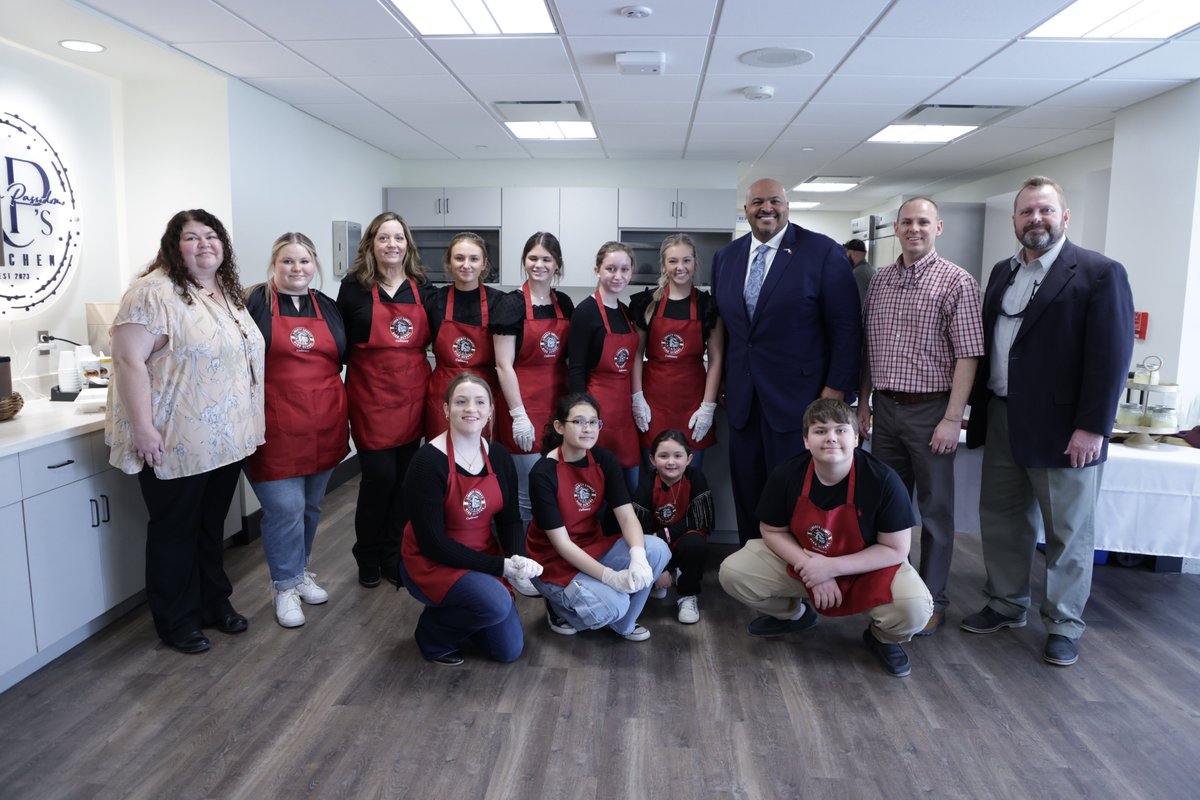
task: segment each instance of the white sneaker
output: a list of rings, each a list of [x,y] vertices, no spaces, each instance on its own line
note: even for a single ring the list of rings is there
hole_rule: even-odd
[[[329,597],[327,592],[315,582],[315,574],[306,570],[303,574],[303,581],[295,587],[300,598],[305,602],[311,604],[322,604],[328,601]]]
[[[700,618],[698,607],[698,600],[697,596],[682,596],[677,601],[678,612],[677,613],[677,618],[680,623],[687,624],[693,624],[698,622]]]
[[[274,601],[275,614],[279,624],[287,629],[301,626],[306,622],[301,606],[301,601],[297,586],[289,589],[276,591]]]
[[[655,585],[650,592],[650,597],[656,599],[663,599],[667,597],[668,593],[668,587],[662,587]]]
[[[650,631],[639,624],[628,634],[621,634],[624,638],[630,641],[641,642],[649,639],[651,635]]]

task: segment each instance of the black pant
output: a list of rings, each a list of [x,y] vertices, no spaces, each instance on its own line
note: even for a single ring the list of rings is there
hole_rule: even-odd
[[[351,550],[359,567],[378,567],[389,573],[394,573],[399,557],[400,540],[407,520],[403,499],[403,483],[408,467],[420,444],[419,440],[396,447],[382,450],[357,450],[362,475],[355,516],[356,543]]]
[[[146,583],[147,599],[157,633],[164,639],[198,628],[205,623],[216,621],[233,611],[229,599],[233,587],[223,568],[224,524],[242,467],[241,461],[197,475],[165,480],[156,477],[153,468],[147,466],[139,475],[139,483],[149,515],[146,550]]]
[[[676,585],[677,595],[682,596],[699,595],[701,591],[702,579],[708,558],[708,545],[705,537],[699,533],[691,532],[683,535],[673,540],[672,558],[665,569],[669,570],[680,569],[680,574]]]
[[[750,539],[761,538],[757,509],[761,491],[771,473],[785,461],[805,451],[803,430],[781,431],[772,428],[763,411],[758,399],[754,396],[746,425],[741,429],[730,427],[728,434],[731,483],[740,544],[744,546]],[[803,410],[811,400],[798,403],[797,408]]]

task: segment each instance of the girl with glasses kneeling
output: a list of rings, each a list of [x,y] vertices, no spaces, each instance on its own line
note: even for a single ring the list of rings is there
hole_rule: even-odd
[[[573,393],[560,399],[543,436],[543,458],[530,470],[529,489],[533,515],[526,542],[529,556],[544,566],[544,573],[532,582],[545,598],[550,630],[563,636],[606,626],[630,641],[645,641],[651,633],[637,622],[653,583],[671,557],[669,549],[661,539],[644,536],[630,499],[620,464],[610,451],[594,447],[603,424],[597,400],[585,393]]]

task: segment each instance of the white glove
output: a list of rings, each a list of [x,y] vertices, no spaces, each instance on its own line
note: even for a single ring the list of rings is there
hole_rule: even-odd
[[[520,448],[526,452],[532,451],[535,435],[535,430],[533,425],[522,406],[509,410],[512,418],[512,427],[513,439]]]
[[[605,567],[602,576],[603,583],[616,591],[628,594],[632,594],[639,590],[636,585],[635,580],[629,569],[618,571]]]
[[[630,564],[628,570],[636,582],[636,587],[634,591],[640,591],[650,586],[654,580],[653,572],[648,562],[644,546],[630,547]]]
[[[544,568],[539,563],[531,559],[517,555],[513,555],[504,559],[503,577],[510,581],[529,580],[542,574]]]
[[[704,438],[711,428],[716,407],[716,403],[709,403],[701,402],[699,409],[691,416],[688,427],[692,432],[692,439],[697,442]]]
[[[635,424],[639,431],[645,432],[649,429],[649,425],[651,418],[651,410],[645,400],[643,392],[637,392],[632,395],[632,413]]]

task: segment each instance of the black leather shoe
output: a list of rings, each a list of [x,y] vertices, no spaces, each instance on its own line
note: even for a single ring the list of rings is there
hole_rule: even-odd
[[[864,631],[863,640],[871,652],[890,675],[897,677],[907,677],[911,672],[911,661],[900,644],[882,642],[877,639],[869,628]]]
[[[437,658],[429,659],[432,663],[443,666],[458,666],[464,664],[464,659],[459,651],[453,651]]]
[[[1026,626],[1026,620],[1024,616],[1016,618],[1009,617],[999,613],[989,607],[985,606],[981,611],[964,618],[960,624],[961,629],[968,632],[980,634],[990,634],[1006,628],[1020,628]]]
[[[188,630],[164,640],[168,645],[177,651],[186,654],[196,654],[204,652],[210,649],[210,642],[200,630]]]
[[[1070,666],[1078,661],[1078,639],[1074,639],[1058,634],[1049,634],[1044,649],[1043,658],[1048,663],[1060,666]]]
[[[818,622],[818,615],[814,608],[805,602],[805,610],[803,615],[798,619],[781,620],[767,615],[760,616],[752,621],[747,628],[750,635],[758,637],[773,637],[791,633],[796,633],[806,631],[816,626]]]
[[[223,633],[230,634],[236,634],[244,632],[248,629],[248,619],[235,611],[231,611],[213,622],[208,623],[203,627],[210,627],[215,628]]]
[[[376,588],[381,582],[381,570],[379,566],[369,566],[359,565],[359,584],[366,588]]]

